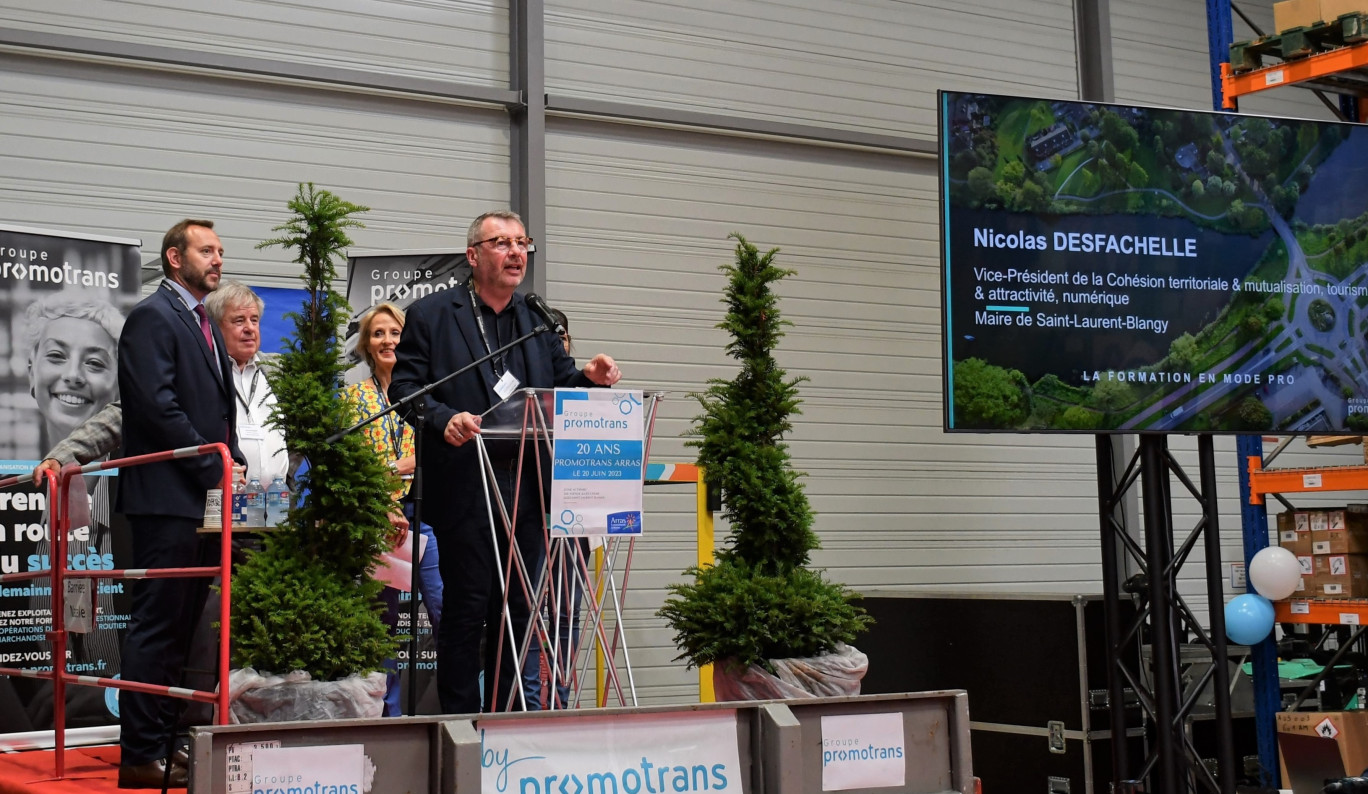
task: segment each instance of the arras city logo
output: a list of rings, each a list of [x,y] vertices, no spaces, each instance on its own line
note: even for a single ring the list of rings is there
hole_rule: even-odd
[[[610,513],[607,517],[607,533],[612,534],[639,534],[641,526],[641,511],[629,511],[628,512]]]

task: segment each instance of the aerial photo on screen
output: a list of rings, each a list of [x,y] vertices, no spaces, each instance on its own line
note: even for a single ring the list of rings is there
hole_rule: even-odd
[[[945,428],[960,431],[1073,432],[1363,433],[1368,430],[1368,129],[1361,125],[974,94],[941,92],[940,111],[945,364]]]

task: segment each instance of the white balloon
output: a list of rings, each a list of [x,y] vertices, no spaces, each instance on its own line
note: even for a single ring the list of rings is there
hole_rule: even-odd
[[[1248,570],[1248,578],[1250,583],[1259,594],[1272,601],[1286,599],[1295,593],[1301,580],[1302,573],[1296,556],[1286,548],[1270,546],[1256,553],[1250,563]]]

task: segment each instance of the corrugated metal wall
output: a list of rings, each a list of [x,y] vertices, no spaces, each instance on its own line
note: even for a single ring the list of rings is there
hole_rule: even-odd
[[[671,392],[657,428],[654,456],[689,459],[681,438],[699,407],[683,395],[736,370],[723,351],[720,265],[734,256],[727,234],[737,230],[763,249],[780,247],[779,263],[798,272],[779,286],[784,316],[793,323],[778,356],[791,375],[805,376],[803,414],[790,440],[796,467],[803,471],[824,547],[814,558],[835,579],[859,588],[919,585],[1097,590],[1095,498],[1090,438],[1077,443],[942,434],[937,176],[934,159],[838,150],[553,118],[548,124],[548,226],[557,243],[547,290],[578,324],[579,351],[611,350],[631,363],[632,380]],[[935,90],[946,88],[1075,95],[1071,3],[1033,2],[1002,7],[872,3],[842,5],[746,3],[639,3],[604,14],[588,2],[547,6],[547,91],[565,95],[907,136],[935,136]],[[669,631],[650,615],[693,555],[688,499],[658,502],[666,534],[642,545],[634,577],[638,675],[665,699],[690,696],[695,680],[676,665]]]
[[[226,273],[266,286],[297,286],[296,269],[283,250],[256,251],[253,246],[286,218],[285,204],[299,182],[310,181],[375,210],[364,217],[367,228],[353,236],[370,248],[423,248],[449,243],[464,225],[455,220],[508,200],[507,124],[502,113],[412,105],[401,101],[281,86],[249,85],[174,74],[160,74],[56,61],[39,61],[0,55],[0,139],[0,172],[7,175],[0,193],[0,214],[7,222],[52,229],[140,236],[144,242],[145,261],[153,260],[163,231],[185,215],[214,219],[227,250]]]
[[[935,160],[899,152],[859,150],[552,115],[547,123],[547,234],[542,253],[550,300],[568,312],[581,357],[605,349],[621,361],[630,385],[666,391],[652,458],[687,461],[683,439],[698,408],[686,395],[734,369],[722,351],[719,265],[732,259],[731,231],[740,231],[797,273],[779,287],[791,328],[778,357],[792,375],[806,376],[804,412],[791,439],[796,465],[804,471],[824,547],[815,560],[851,586],[1097,592],[1100,586],[1093,438],[942,434],[937,180]],[[346,89],[324,77],[244,80],[197,69],[132,69],[100,59],[62,60],[12,52],[0,58],[0,219],[22,225],[142,236],[150,253],[167,225],[188,214],[216,218],[229,249],[229,271],[261,285],[294,285],[295,270],[277,252],[252,250],[282,218],[296,182],[309,180],[374,209],[354,236],[361,249],[448,247],[478,211],[510,202],[511,139],[506,114],[410,94]],[[934,138],[937,88],[1077,97],[1072,2],[898,2],[871,0],[834,5],[813,0],[598,3],[564,0],[545,7],[546,90],[558,96],[909,138]],[[508,8],[487,3],[356,0],[349,2],[102,2],[0,0],[0,27],[109,40],[139,47],[171,47],[362,74],[507,87]],[[1114,81],[1118,101],[1206,109],[1210,103],[1205,28],[1199,9],[1178,0],[1110,3]],[[693,489],[670,485],[648,493],[649,535],[638,547],[628,603],[629,640],[643,702],[689,701],[696,697],[695,677],[676,661],[668,630],[653,615],[669,585],[693,559]],[[1227,560],[1240,556],[1233,441],[1217,441]],[[1329,117],[1309,93],[1289,90],[1243,104],[1248,111]],[[1350,460],[1355,452],[1300,454],[1283,462],[1316,465]],[[1195,475],[1194,441],[1173,438],[1175,453]],[[1175,501],[1179,529],[1195,521],[1195,503]],[[1194,597],[1202,588],[1193,568],[1183,586]]]
[[[293,63],[338,67],[379,74],[452,79],[495,86],[506,86],[508,73],[508,3],[450,0],[438,3],[419,0],[350,0],[344,3],[229,0],[8,0],[0,5],[0,25],[18,29],[85,36],[139,45],[190,48],[198,52],[265,58]]]
[[[550,91],[577,96],[877,132],[934,137],[936,117],[934,91],[989,86],[1000,92],[1073,94],[1075,84],[1072,3],[1055,0],[950,3],[936,2],[766,2],[762,0],[671,0],[607,5],[589,0],[553,0],[547,3],[547,84]]]

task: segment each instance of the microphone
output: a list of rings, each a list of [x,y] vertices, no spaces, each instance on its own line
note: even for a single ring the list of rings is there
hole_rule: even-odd
[[[554,329],[558,335],[563,335],[565,331],[563,325],[556,320],[550,307],[545,300],[535,293],[528,293],[525,298],[526,303],[531,311],[545,324],[548,329]]]

